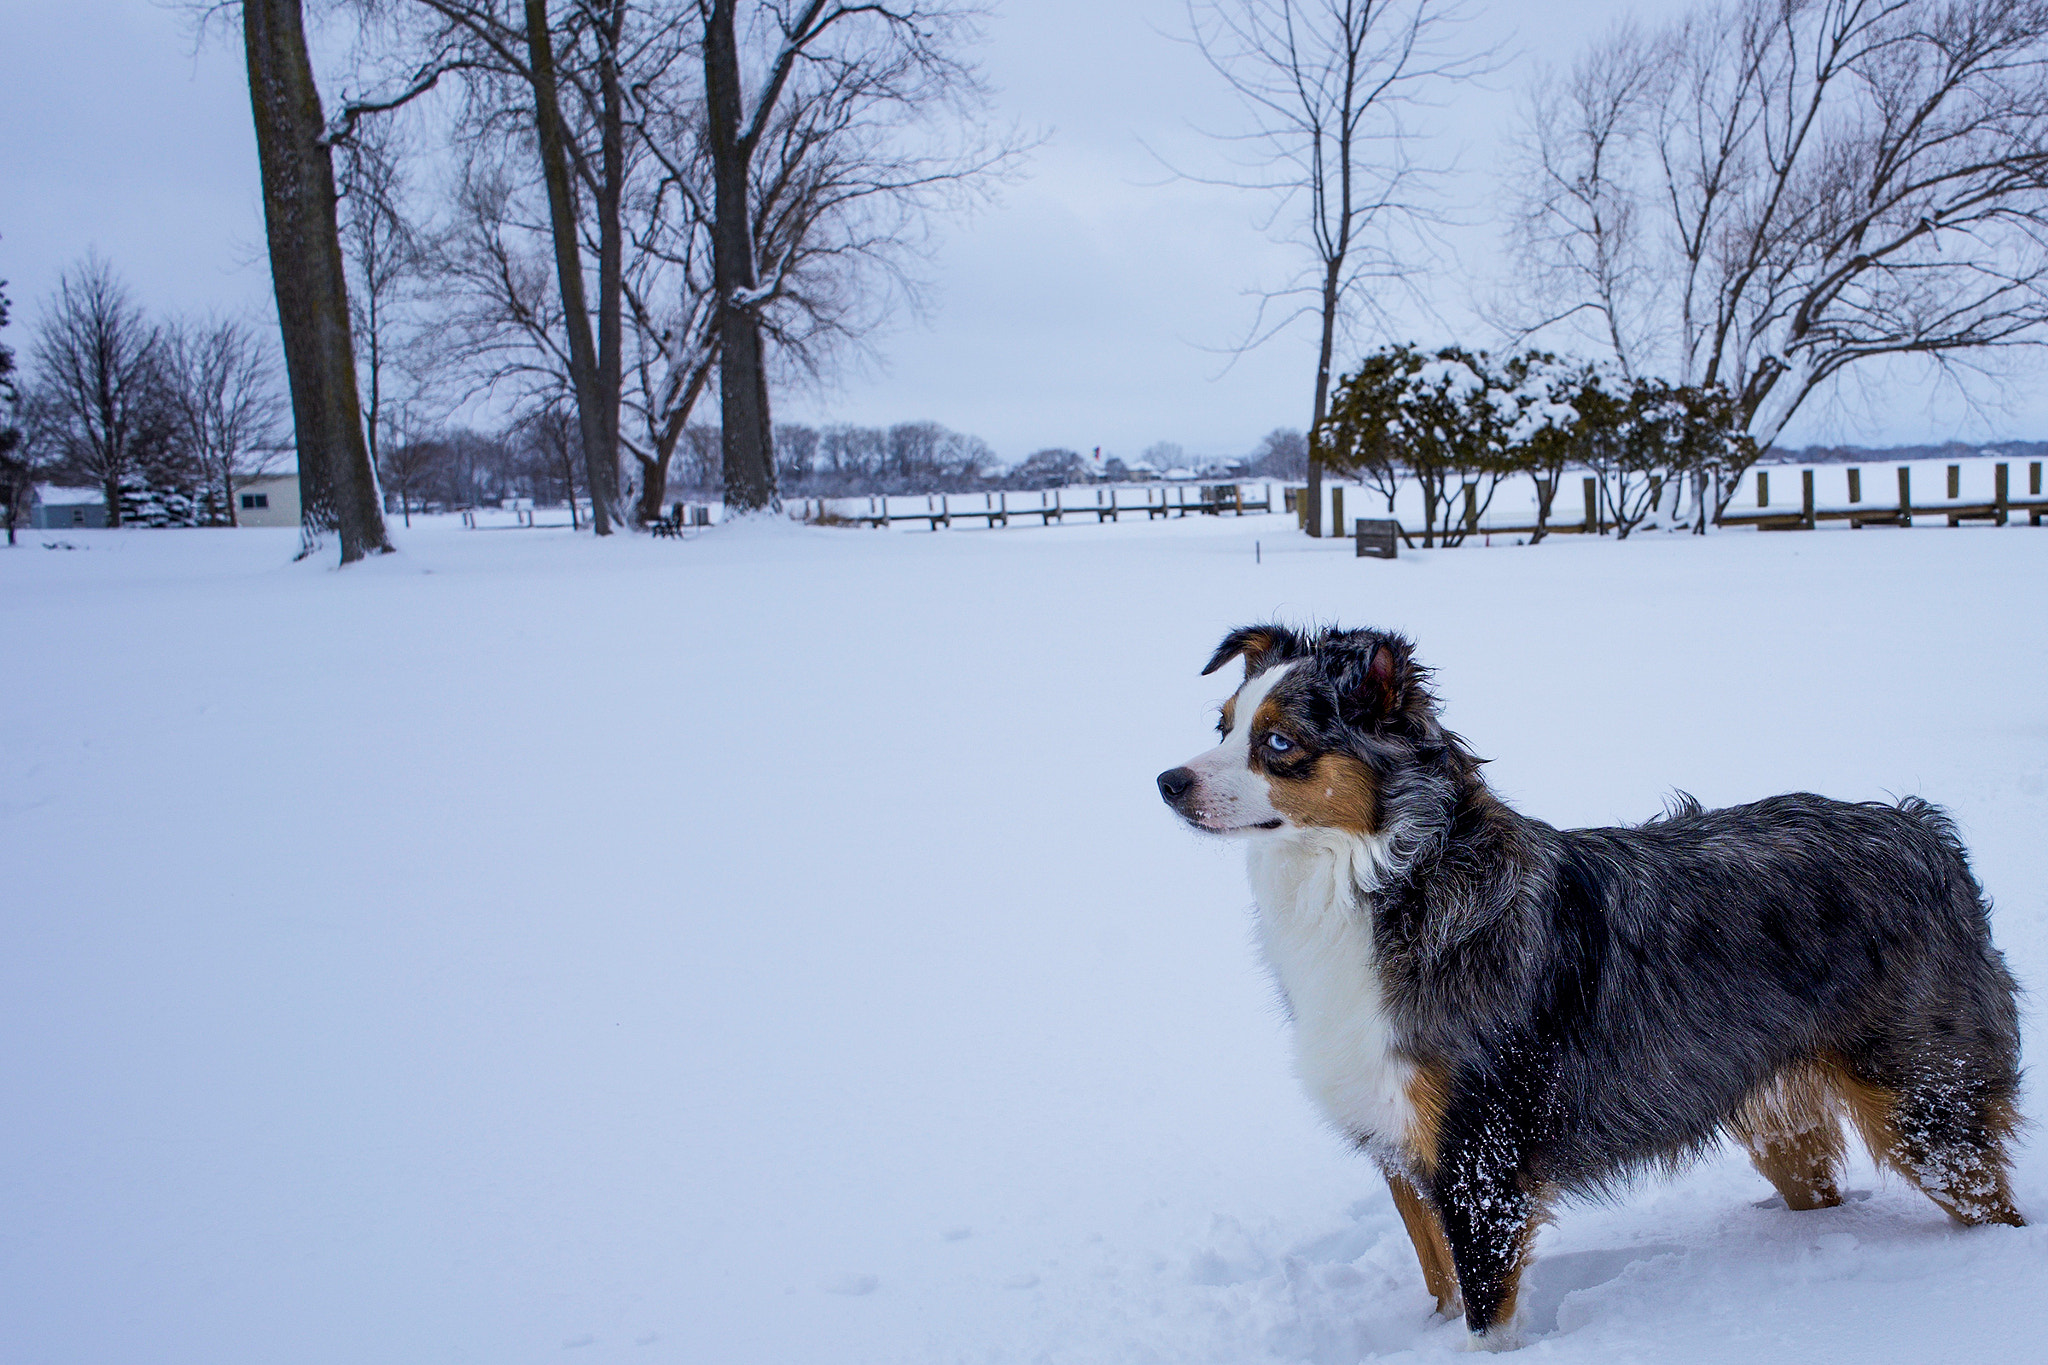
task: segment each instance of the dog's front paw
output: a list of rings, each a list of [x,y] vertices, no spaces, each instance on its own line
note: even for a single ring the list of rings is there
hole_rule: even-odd
[[[1527,1343],[1513,1324],[1500,1324],[1483,1332],[1467,1332],[1464,1349],[1471,1352],[1497,1353],[1518,1350]]]

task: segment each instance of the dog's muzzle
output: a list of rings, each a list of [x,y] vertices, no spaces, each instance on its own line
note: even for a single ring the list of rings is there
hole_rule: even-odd
[[[1184,766],[1165,771],[1157,776],[1157,784],[1163,800],[1181,814],[1189,815],[1184,804],[1197,785],[1197,775],[1189,768]]]

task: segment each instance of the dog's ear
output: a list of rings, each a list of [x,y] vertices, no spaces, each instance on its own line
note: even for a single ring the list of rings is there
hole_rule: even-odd
[[[1354,645],[1337,679],[1340,713],[1347,724],[1379,730],[1395,719],[1414,720],[1426,715],[1428,703],[1421,684],[1426,671],[1413,663],[1413,646],[1399,636],[1365,633]]]
[[[1247,679],[1280,661],[1297,656],[1300,652],[1300,641],[1292,631],[1276,624],[1238,628],[1224,638],[1202,671],[1204,676],[1214,672],[1239,655],[1244,657]]]

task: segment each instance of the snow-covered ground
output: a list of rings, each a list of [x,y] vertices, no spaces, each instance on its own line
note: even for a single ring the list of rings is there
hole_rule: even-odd
[[[1920,792],[1954,810],[1996,904],[1996,933],[2023,982],[2048,983],[2048,530],[1975,527],[1559,541],[1361,561],[1274,516],[907,535],[743,522],[681,543],[416,527],[393,559],[346,570],[287,562],[291,532],[207,531],[32,533],[0,566],[0,1359],[14,1365],[524,1362],[1311,1361],[1441,1357],[1463,1332],[1436,1319],[1383,1184],[1315,1120],[1289,1076],[1282,1021],[1253,957],[1239,855],[1179,829],[1153,793],[1153,774],[1202,748],[1226,681],[1196,672],[1227,627],[1264,616],[1406,628],[1500,790],[1528,811],[1565,824],[1643,818],[1677,785],[1715,804],[1801,787],[1853,798]],[[2048,1229],[1957,1229],[1920,1196],[1858,1168],[1844,1208],[1794,1215],[1732,1154],[1608,1207],[1569,1207],[1541,1237],[1526,1299],[1530,1357],[1568,1362],[2037,1360],[2048,1318]],[[2016,1173],[2021,1208],[2048,1218],[2048,1155],[2029,1148]]]

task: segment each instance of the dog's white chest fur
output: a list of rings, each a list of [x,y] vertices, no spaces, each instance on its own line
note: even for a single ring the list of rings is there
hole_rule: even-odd
[[[1382,841],[1329,831],[1304,831],[1294,837],[1257,844],[1249,850],[1248,871],[1258,906],[1259,935],[1264,955],[1292,1010],[1296,1073],[1331,1122],[1385,1160],[1398,1161],[1415,1112],[1407,1091],[1414,1067],[1394,1052],[1392,1028],[1385,1012],[1368,913],[1357,905],[1356,886],[1374,886],[1384,847]]]

